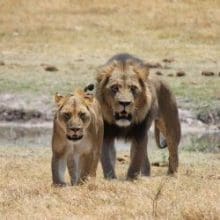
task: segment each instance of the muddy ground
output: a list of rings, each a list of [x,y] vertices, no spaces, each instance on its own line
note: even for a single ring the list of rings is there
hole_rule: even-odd
[[[56,112],[56,107],[52,102],[52,98],[47,96],[43,96],[32,98],[28,97],[28,95],[0,94],[0,121],[7,122],[39,122],[52,121],[55,110]],[[196,113],[191,111],[187,109],[180,108],[179,107],[180,118],[181,122],[190,126],[195,127],[211,127],[216,129],[220,129],[220,109],[216,108],[202,113],[198,112]],[[178,100],[179,106],[184,106],[184,103]]]

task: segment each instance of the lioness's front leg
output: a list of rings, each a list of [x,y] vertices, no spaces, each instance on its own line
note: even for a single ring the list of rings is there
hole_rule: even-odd
[[[80,155],[78,154],[74,155],[70,155],[68,158],[67,163],[68,168],[71,181],[71,185],[75,185],[79,184],[80,181],[81,167]]]
[[[104,139],[103,143],[101,156],[101,160],[104,176],[104,177],[108,179],[112,179],[117,178],[115,172],[116,153],[116,152],[114,144],[114,139]]]
[[[96,175],[96,171],[97,169],[100,156],[101,155],[97,152],[95,152],[93,153],[92,162],[90,168],[89,174],[91,177],[95,177]]]
[[[96,172],[100,155],[98,152],[94,152],[89,155],[85,155],[82,159],[83,159],[82,162],[81,174],[80,181],[84,182],[85,181],[88,179],[88,176],[92,177],[96,177]]]
[[[90,155],[84,155],[82,156],[81,165],[81,172],[80,181],[82,182],[86,181],[88,177],[90,172],[90,168],[92,167],[92,156]]]
[[[64,177],[66,168],[66,162],[67,164],[66,157],[61,157],[57,155],[54,153],[53,153],[51,166],[52,170],[52,174],[53,184],[55,185],[59,185],[61,186],[66,185]]]
[[[145,137],[140,140],[133,139],[132,141],[131,150],[131,160],[127,175],[127,179],[136,179],[139,174],[145,158],[146,154],[147,137]]]

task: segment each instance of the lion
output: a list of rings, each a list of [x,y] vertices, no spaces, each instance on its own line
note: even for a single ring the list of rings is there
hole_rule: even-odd
[[[176,174],[178,167],[178,146],[180,141],[181,133],[180,120],[179,120],[177,104],[174,96],[167,84],[160,79],[156,78],[150,77],[148,67],[141,59],[129,54],[119,54],[114,56],[104,65],[99,70],[96,79],[96,88],[95,95],[101,106],[104,123],[104,138],[102,148],[101,160],[104,177],[110,179],[116,178],[115,168],[116,156],[116,152],[114,144],[116,138],[123,139],[126,141],[131,141],[130,160],[130,164],[127,173],[127,179],[136,179],[140,173],[146,176],[150,176],[150,165],[147,152],[148,131],[154,121],[155,123],[155,135],[157,145],[161,148],[168,146],[169,154],[169,161],[168,174]]]
[[[66,185],[64,177],[66,168],[67,165],[72,185],[76,185],[85,181],[89,176],[94,177],[96,176],[96,171],[101,152],[101,148],[102,146],[104,129],[100,106],[96,99],[91,94],[87,94],[81,91],[77,91],[73,94],[64,96],[57,94],[55,96],[55,101],[57,105],[57,110],[55,114],[54,120],[52,142],[52,162],[51,164],[53,185],[65,186]]]

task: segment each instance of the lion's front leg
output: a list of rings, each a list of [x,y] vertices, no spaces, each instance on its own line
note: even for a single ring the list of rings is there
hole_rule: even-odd
[[[147,142],[148,142],[146,139],[146,150],[143,162],[141,168],[141,174],[144,176],[150,176],[150,164],[148,156],[147,147]]]
[[[114,139],[104,139],[102,148],[101,159],[102,167],[104,175],[105,178],[110,179],[114,179],[116,178],[115,169],[116,156],[116,152],[114,144]]]
[[[142,165],[143,165],[146,154],[147,141],[147,137],[145,137],[141,140],[132,139],[131,152],[131,160],[127,175],[127,179],[136,179],[140,173]]]

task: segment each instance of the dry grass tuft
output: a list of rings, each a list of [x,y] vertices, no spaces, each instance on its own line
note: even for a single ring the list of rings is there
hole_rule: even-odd
[[[1,160],[0,169],[0,219],[27,219],[31,218],[40,219],[62,219],[66,218],[101,219],[194,219],[219,219],[220,211],[219,207],[220,199],[219,177],[220,169],[220,165],[219,154],[181,153],[181,163],[178,178],[166,177],[166,167],[152,167],[152,176],[148,178],[143,177],[138,180],[133,182],[129,182],[125,180],[124,175],[128,165],[128,161],[122,164],[118,162],[117,166],[118,180],[111,181],[107,181],[103,179],[100,166],[98,170],[98,176],[96,180],[91,180],[81,186],[74,187],[68,186],[64,188],[55,188],[51,186],[50,159],[51,154],[50,149],[42,148],[8,148],[0,147],[0,154]],[[161,151],[157,151],[152,154],[152,161],[160,158]]]

